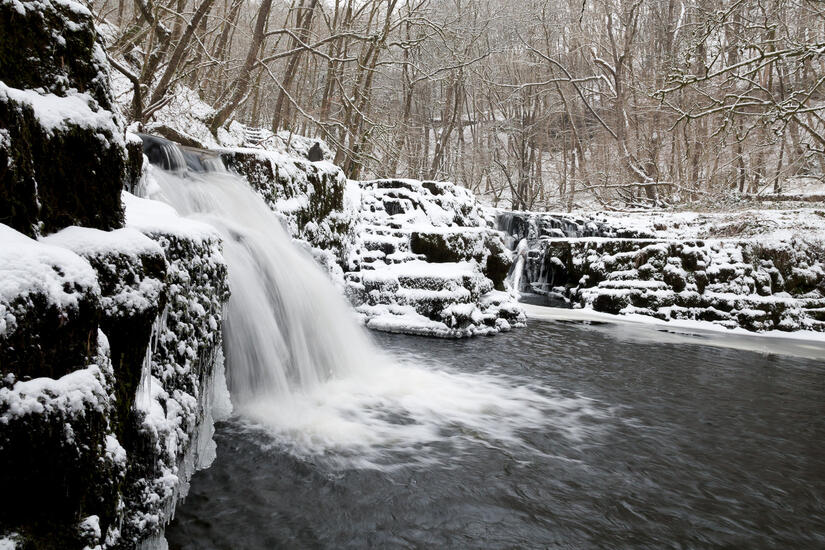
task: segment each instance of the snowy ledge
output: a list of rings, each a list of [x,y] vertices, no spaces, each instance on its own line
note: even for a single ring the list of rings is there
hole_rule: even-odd
[[[552,321],[589,323],[608,323],[634,329],[632,333],[625,331],[622,335],[636,340],[693,344],[751,351],[767,354],[789,355],[814,359],[825,359],[825,333],[805,330],[790,332],[775,330],[760,332],[754,332],[741,328],[727,328],[708,321],[694,320],[674,320],[666,321],[649,316],[636,314],[627,314],[617,315],[595,311],[589,308],[574,309],[553,307],[522,303],[529,321]]]

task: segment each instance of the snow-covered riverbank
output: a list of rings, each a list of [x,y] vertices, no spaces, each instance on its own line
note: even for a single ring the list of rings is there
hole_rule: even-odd
[[[755,331],[825,330],[825,213],[815,209],[789,211],[721,213],[665,213],[614,216],[531,213],[500,213],[498,226],[509,235],[511,247],[521,242],[516,290],[534,292],[562,299],[572,307],[613,314],[650,316],[665,321],[703,320],[728,328],[740,327]]]

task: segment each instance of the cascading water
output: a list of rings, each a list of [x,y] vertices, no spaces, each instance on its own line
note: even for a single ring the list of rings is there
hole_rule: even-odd
[[[563,397],[545,389],[524,386],[491,372],[467,373],[450,372],[439,366],[400,362],[377,352],[342,296],[308,254],[294,245],[277,217],[242,178],[225,172],[187,173],[178,153],[163,153],[158,158],[179,160],[166,171],[151,167],[149,196],[168,202],[183,215],[205,220],[222,232],[231,292],[225,323],[225,350],[228,382],[235,412],[257,427],[264,427],[281,444],[300,456],[326,456],[350,465],[382,466],[402,460],[424,461],[437,460],[420,451],[426,446],[449,438],[453,443],[453,453],[466,439],[513,446],[522,444],[518,431],[552,422],[555,428],[576,438],[580,416],[599,414],[588,400],[577,397]],[[168,141],[162,147],[176,147]]]

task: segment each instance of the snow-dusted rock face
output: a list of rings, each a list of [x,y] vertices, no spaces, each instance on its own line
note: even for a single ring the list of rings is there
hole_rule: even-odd
[[[210,226],[179,218],[172,208],[166,205],[124,194],[127,227],[139,230],[161,246],[168,266],[165,284],[166,306],[155,319],[148,352],[142,364],[141,378],[134,404],[137,433],[132,441],[137,460],[129,463],[125,492],[126,511],[122,529],[122,546],[127,547],[143,539],[161,537],[165,526],[172,518],[177,501],[188,493],[188,482],[195,470],[210,466],[215,456],[215,445],[212,439],[214,418],[224,416],[231,410],[224,374],[222,347],[222,327],[223,307],[229,296],[227,269],[221,253],[220,235]]]
[[[343,263],[352,223],[351,216],[344,209],[344,194],[346,180],[340,168],[327,161],[312,162],[304,158],[256,148],[221,149],[221,158],[228,169],[244,177],[274,211],[283,215],[288,230],[294,238],[304,240],[312,247],[332,252],[337,263]]]
[[[142,158],[139,149],[125,140],[122,121],[112,110],[107,61],[93,25],[93,15],[83,4],[70,0],[51,1],[2,0],[0,6],[0,160],[0,221],[28,235],[44,234],[75,224],[107,229],[122,226],[122,213],[119,190],[139,175]]]
[[[134,548],[142,541],[159,539],[195,468],[208,465],[215,455],[212,439],[215,387],[223,387],[221,403],[228,404],[222,372],[221,335],[222,304],[229,298],[220,237],[208,226],[183,221],[166,207],[126,195],[128,228],[124,228],[123,188],[133,188],[143,170],[142,140],[127,134],[111,103],[108,64],[88,7],[73,0],[0,0],[0,365],[0,547],[50,548]]]
[[[207,226],[178,218],[168,206],[125,195],[127,228],[108,232],[73,226],[38,241],[0,224],[0,485],[16,498],[0,498],[0,535],[14,533],[21,545],[39,548],[79,548],[83,547],[132,548],[140,541],[160,536],[195,469],[209,464],[214,457],[212,435],[216,385],[224,390],[219,404],[226,405],[221,348],[221,318],[228,291],[219,235]]]
[[[665,320],[678,319],[709,321],[728,328],[740,327],[749,330],[825,330],[825,248],[822,239],[774,238],[625,238],[631,229],[592,225],[593,236],[582,237],[571,231],[566,237],[534,228],[548,225],[540,220],[555,216],[510,214],[499,219],[502,226],[512,228],[533,227],[529,232],[513,231],[513,239],[526,238],[528,244],[521,274],[521,290],[554,294],[567,300],[575,307],[583,307],[614,314],[642,314]]]
[[[93,268],[79,256],[65,249],[38,243],[6,226],[0,224],[0,486],[4,487],[0,504],[0,531],[16,531],[35,548],[81,547],[83,542],[77,521],[92,516],[111,522],[117,514],[118,486],[124,475],[123,453],[109,421],[113,407],[114,378],[105,335],[99,329],[101,289]]]
[[[345,279],[347,295],[370,329],[449,337],[458,337],[493,333],[524,324],[524,312],[502,286],[512,261],[499,233],[491,227],[491,221],[468,190],[450,183],[407,180],[379,180],[366,182],[348,182],[347,205],[356,219],[353,242],[348,251]]]

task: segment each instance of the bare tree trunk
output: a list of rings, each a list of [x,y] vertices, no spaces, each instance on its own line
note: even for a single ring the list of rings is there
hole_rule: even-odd
[[[261,4],[257,13],[254,31],[244,64],[232,87],[234,91],[230,100],[217,109],[209,124],[210,131],[214,134],[226,121],[245,97],[249,91],[251,74],[252,70],[257,63],[258,54],[265,34],[265,29],[271,8],[272,0],[262,0]]]
[[[180,64],[183,60],[187,49],[196,30],[201,21],[206,15],[211,8],[214,0],[203,0],[196,11],[186,28],[173,52],[169,62],[150,99],[150,104],[153,104],[161,100],[166,94],[173,77],[174,77]]]
[[[290,56],[280,87],[280,91],[274,109],[272,123],[272,131],[277,132],[282,124],[281,113],[284,108],[287,90],[289,90],[296,75],[296,69],[301,58],[302,51],[300,49]],[[297,39],[293,39],[291,49],[295,49],[302,43],[306,44],[308,40],[317,1],[318,0],[309,0],[309,5],[304,8],[304,0],[301,0],[299,7],[297,8],[296,21],[298,30]]]

